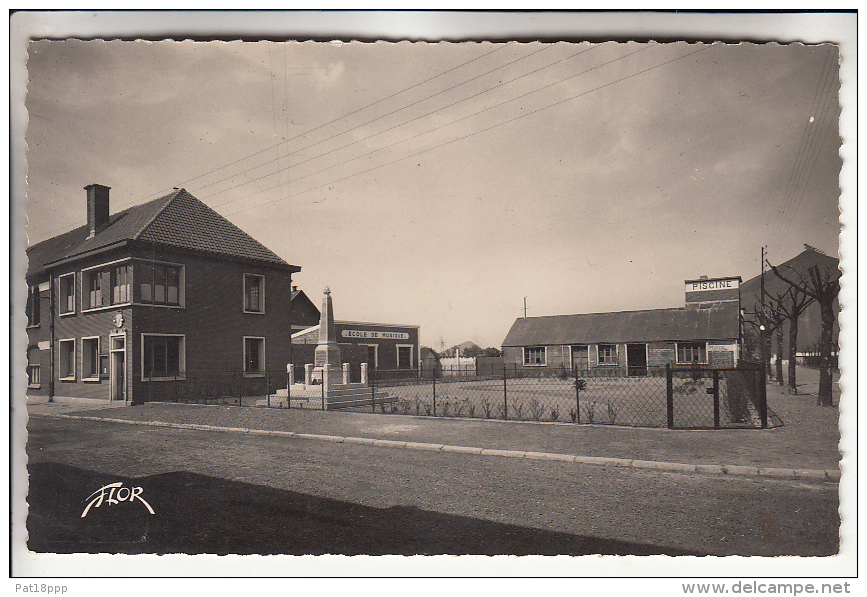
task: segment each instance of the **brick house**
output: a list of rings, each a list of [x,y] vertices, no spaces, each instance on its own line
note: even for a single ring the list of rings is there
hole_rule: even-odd
[[[516,320],[503,342],[504,361],[509,366],[538,370],[563,367],[614,375],[646,375],[649,369],[671,365],[702,365],[718,367],[732,367],[739,361],[741,348],[740,299],[740,277],[711,279],[685,280],[685,306],[678,308],[520,318]]]
[[[87,187],[87,225],[28,247],[28,393],[119,400],[137,403],[195,390],[195,386],[228,375],[251,380],[267,376],[269,371],[283,371],[290,358],[290,305],[292,273],[299,271],[182,188],[158,199],[109,215],[109,187],[94,184]]]

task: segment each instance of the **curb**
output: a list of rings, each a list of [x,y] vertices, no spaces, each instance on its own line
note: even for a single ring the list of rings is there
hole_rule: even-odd
[[[30,416],[116,423],[182,429],[251,434],[322,441],[329,442],[415,450],[446,452],[536,460],[556,461],[590,465],[653,470],[667,472],[712,474],[724,476],[749,477],[753,476],[786,479],[799,479],[828,482],[839,482],[841,475],[839,470],[798,469],[733,465],[696,464],[604,457],[583,456],[555,453],[494,449],[415,442],[294,432],[227,427],[186,423],[171,423],[155,421],[143,421],[64,414],[35,414]]]

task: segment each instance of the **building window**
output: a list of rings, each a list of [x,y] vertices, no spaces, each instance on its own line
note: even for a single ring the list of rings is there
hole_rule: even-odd
[[[59,340],[59,353],[58,372],[60,380],[75,380],[75,339]]]
[[[180,335],[155,335],[143,334],[143,353],[142,357],[143,363],[142,378],[146,381],[165,379],[182,379],[185,373],[184,336]]]
[[[397,345],[397,369],[413,369],[413,345]]]
[[[265,342],[264,338],[244,337],[244,373],[250,375],[263,374],[265,370]]]
[[[546,366],[547,361],[546,356],[546,347],[542,346],[543,347],[524,347],[524,366]]]
[[[616,345],[612,344],[600,344],[598,347],[598,363],[601,365],[614,365],[618,364]]]
[[[677,343],[677,363],[707,363],[706,343]]]
[[[83,380],[99,380],[99,337],[82,338],[82,357],[81,376]]]
[[[38,286],[30,286],[28,292],[26,307],[27,323],[28,327],[40,326],[40,294]]]
[[[71,273],[58,277],[59,295],[59,313],[64,314],[75,313],[75,274]]]
[[[27,369],[28,379],[28,388],[40,388],[41,384],[41,369],[40,365],[28,365]]]
[[[142,303],[175,306],[181,306],[181,290],[182,266],[168,264],[148,262],[143,262],[138,265],[140,272],[139,294]]]
[[[131,298],[132,265],[128,263],[118,265],[104,266],[82,271],[82,285],[84,290],[83,309],[93,309],[128,303]]]
[[[252,274],[244,274],[244,312],[251,313],[264,313],[264,276]]]

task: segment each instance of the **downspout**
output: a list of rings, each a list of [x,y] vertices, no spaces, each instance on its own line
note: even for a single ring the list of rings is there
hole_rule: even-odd
[[[49,371],[50,375],[49,382],[49,386],[48,401],[52,403],[55,393],[55,302],[54,277],[52,273],[49,277],[49,333],[50,337],[49,356]]]

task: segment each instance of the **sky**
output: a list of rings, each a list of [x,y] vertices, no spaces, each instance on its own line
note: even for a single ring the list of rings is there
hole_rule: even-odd
[[[840,157],[838,52],[834,45],[649,43],[478,43],[178,42],[45,40],[30,43],[27,66],[27,231],[31,244],[85,223],[85,184],[110,185],[112,213],[183,187],[302,271],[292,279],[318,305],[325,285],[331,288],[336,319],[419,325],[422,344],[438,349],[466,341],[498,347],[517,317],[534,316],[683,306],[683,281],[701,276],[757,276],[763,244],[774,264],[788,260],[808,245],[838,255]]]

